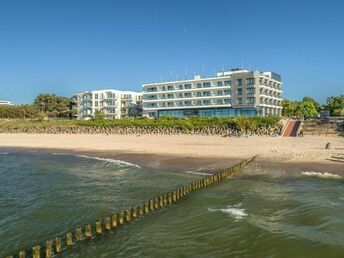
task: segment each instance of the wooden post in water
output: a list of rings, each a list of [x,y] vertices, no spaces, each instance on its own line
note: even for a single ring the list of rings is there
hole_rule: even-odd
[[[86,225],[85,226],[85,235],[87,238],[91,238],[92,237],[92,233],[91,226],[92,225],[88,224]]]
[[[66,233],[66,245],[69,246],[73,245],[72,237],[72,233],[71,232],[67,232],[69,233]]]
[[[124,213],[125,212],[121,211],[119,213],[119,223],[120,225],[124,224]]]
[[[151,211],[155,210],[154,209],[154,200],[149,200],[150,208]]]
[[[160,196],[159,199],[159,207],[162,208],[163,208],[163,196]]]
[[[166,192],[163,196],[163,205],[164,207],[167,206],[167,196]]]
[[[137,218],[137,211],[136,207],[133,207],[131,211],[132,215],[132,218],[135,219]]]
[[[55,240],[55,253],[59,254],[60,253],[62,252],[62,242],[60,237],[56,237]]]
[[[159,202],[158,198],[155,198],[154,203],[154,209],[158,209],[159,207]]]
[[[98,234],[102,234],[102,230],[101,221],[99,220],[97,220],[95,224],[96,232]]]
[[[51,258],[52,256],[52,250],[53,240],[50,240],[46,241],[45,257],[47,258]]]
[[[112,217],[112,227],[115,228],[119,225],[118,224],[117,214],[114,214]]]
[[[130,223],[131,218],[131,214],[129,209],[126,209],[126,215],[125,213],[126,222],[129,223]]]
[[[144,213],[147,214],[149,213],[149,202],[145,202],[144,205]]]
[[[40,258],[40,245],[37,245],[32,248],[32,252],[33,258]]]
[[[140,205],[138,208],[139,212],[139,216],[142,216],[144,213],[144,204]]]
[[[82,241],[82,229],[81,228],[77,228],[76,231],[76,241],[78,242]]]
[[[168,204],[171,205],[173,200],[172,199],[172,192],[169,192],[168,195]]]
[[[19,258],[25,258],[26,256],[26,252],[24,251],[20,251],[19,254]],[[12,255],[12,257],[13,257],[13,256]]]
[[[104,221],[105,229],[109,231],[111,228],[111,220],[109,216],[105,217]]]

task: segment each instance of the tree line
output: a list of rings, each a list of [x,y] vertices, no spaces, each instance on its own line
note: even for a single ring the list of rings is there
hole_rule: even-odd
[[[75,112],[72,107],[74,103],[73,100],[62,96],[58,96],[54,94],[41,94],[37,96],[32,104],[18,105],[0,105],[0,118],[8,118],[31,119],[45,119],[52,118],[56,119],[60,118],[63,119],[72,118]]]
[[[314,118],[318,116],[321,111],[329,111],[331,116],[344,116],[344,94],[339,96],[332,96],[328,98],[325,104],[321,104],[316,101],[310,97],[304,97],[301,101],[289,100],[286,99],[282,101],[283,112],[283,116],[293,118]]]

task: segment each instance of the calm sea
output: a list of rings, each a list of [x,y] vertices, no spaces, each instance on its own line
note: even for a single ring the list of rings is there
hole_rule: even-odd
[[[326,174],[304,173],[294,177],[271,177],[264,175],[255,175],[226,180],[218,185],[192,193],[177,204],[149,215],[102,238],[77,245],[63,253],[62,257],[239,257],[344,257],[344,179]],[[143,168],[131,162],[58,152],[54,153],[18,150],[0,150],[0,257],[11,254],[18,250],[30,247],[54,236],[96,220],[121,209],[141,203],[151,198],[202,177],[181,169],[155,168]]]

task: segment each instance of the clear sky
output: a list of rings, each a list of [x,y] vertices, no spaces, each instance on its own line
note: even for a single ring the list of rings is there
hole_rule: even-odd
[[[179,78],[191,77],[195,74],[214,75],[216,71],[243,66],[248,69],[263,71],[271,70],[281,74],[284,84],[284,97],[298,99],[308,95],[322,102],[330,95],[344,94],[344,1],[338,0],[203,0],[136,0],[109,1],[103,0],[21,0],[0,0],[0,99],[7,99],[19,103],[31,103],[36,95],[43,92],[69,96],[78,91],[110,88],[140,91],[142,83]]]

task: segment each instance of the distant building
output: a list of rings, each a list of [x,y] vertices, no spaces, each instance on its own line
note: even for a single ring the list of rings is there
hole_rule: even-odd
[[[143,115],[149,117],[174,116],[174,117],[195,116],[216,116],[220,117],[229,116],[261,116],[274,115],[281,116],[282,112],[282,87],[281,76],[272,72],[258,72],[241,69],[233,69],[229,71],[217,73],[216,77],[203,78],[196,76],[190,80],[185,80],[143,84]]]
[[[73,96],[75,113],[75,117],[78,119],[89,119],[94,117],[96,111],[98,110],[102,111],[106,118],[111,119],[115,119],[128,117],[135,116],[142,116],[142,94],[140,93],[128,91],[122,91],[110,89],[105,90],[100,90],[77,93]]]
[[[15,104],[9,101],[4,100],[0,100],[0,105],[13,105]]]

